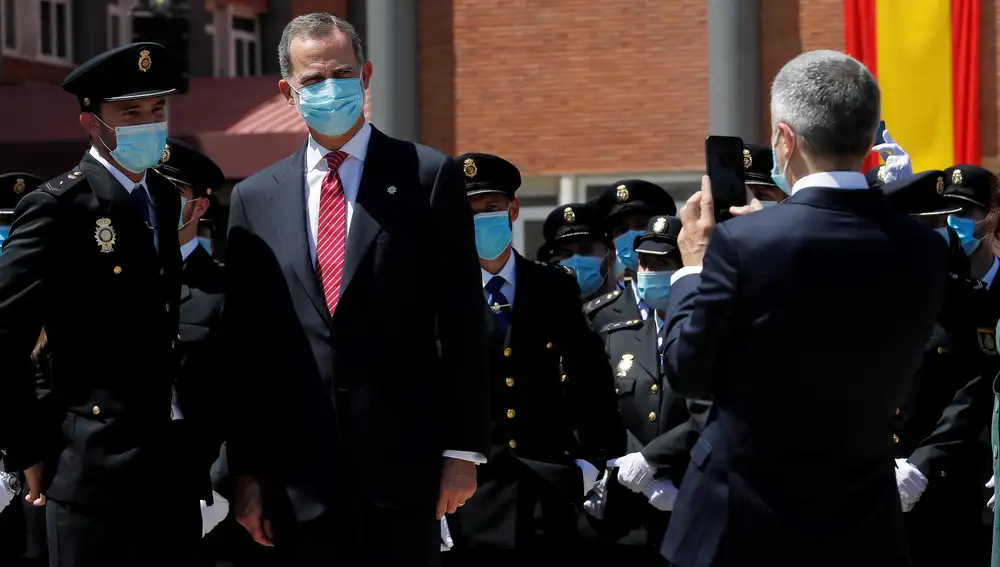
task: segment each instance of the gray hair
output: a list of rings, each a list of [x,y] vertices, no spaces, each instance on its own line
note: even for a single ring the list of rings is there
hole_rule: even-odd
[[[352,24],[329,13],[317,12],[296,17],[285,26],[280,39],[278,49],[278,56],[281,75],[287,81],[291,76],[290,44],[293,40],[299,38],[314,39],[325,38],[336,30],[346,35],[352,43],[355,56],[360,66],[365,62],[361,38]]]
[[[863,157],[869,152],[880,120],[880,91],[875,78],[859,61],[843,53],[829,50],[818,50],[801,54],[790,61],[778,72],[771,86],[771,112],[772,128],[780,122],[786,123],[795,133],[804,150],[813,155],[830,159]]]

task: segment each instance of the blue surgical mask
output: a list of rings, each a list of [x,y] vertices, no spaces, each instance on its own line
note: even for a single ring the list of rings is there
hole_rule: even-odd
[[[605,277],[601,270],[602,264],[602,259],[598,257],[582,255],[575,255],[567,259],[561,261],[560,264],[571,269],[574,273],[581,291],[581,297],[587,297],[595,293],[604,282]]]
[[[139,174],[158,165],[167,140],[167,122],[156,122],[152,123],[130,126],[115,127],[116,139],[116,148],[112,151],[105,145],[113,159],[125,169],[133,173]],[[111,127],[101,121],[106,127]]]
[[[934,229],[938,234],[942,236],[942,237],[950,248],[950,234],[947,227],[942,227]]]
[[[178,230],[182,229],[195,220],[193,218],[187,222],[184,222],[183,218],[185,209],[187,204],[195,202],[201,200],[201,198],[197,198],[189,200],[182,196],[181,195],[180,200],[181,207],[180,208],[180,215],[178,225]]]
[[[505,209],[504,211],[476,214],[474,218],[476,246],[479,257],[486,260],[492,260],[497,258],[505,251],[512,241],[512,233],[508,213]]]
[[[197,239],[200,245],[204,250],[210,254],[212,254],[211,243],[211,239],[200,235]]]
[[[667,301],[669,297],[671,284],[671,279],[676,270],[666,270],[668,271],[637,272],[637,288],[639,296],[647,305],[656,310],[665,310],[667,306]]]
[[[638,257],[634,250],[634,239],[645,232],[641,230],[630,230],[614,239],[617,257],[616,262],[616,274],[621,275],[626,268],[636,271],[638,268]]]
[[[772,146],[772,155],[773,165],[770,174],[773,181],[786,195],[791,195],[791,187],[787,179],[786,174],[788,163],[787,161],[784,166],[779,168],[778,159],[775,146],[777,139],[776,135]]]
[[[974,233],[976,224],[974,220],[953,215],[948,216],[947,223],[958,235],[963,252],[967,255],[971,255],[978,247],[981,240],[976,238]]]
[[[3,243],[6,239],[9,233],[10,226],[0,225],[0,253],[2,253],[2,247]]]
[[[332,78],[321,82],[304,87],[297,91],[298,95],[297,108],[309,127],[323,135],[332,136],[340,136],[352,128],[357,122],[363,111],[364,103],[364,92],[361,78],[346,78],[340,79]]]

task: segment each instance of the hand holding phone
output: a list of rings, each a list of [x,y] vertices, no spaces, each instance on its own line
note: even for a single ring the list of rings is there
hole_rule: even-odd
[[[743,152],[744,146],[741,138],[729,136],[711,136],[706,137],[706,168],[711,184],[711,190],[714,203],[715,222],[722,222],[729,219],[733,216],[730,212],[730,207],[739,207],[747,205]]]

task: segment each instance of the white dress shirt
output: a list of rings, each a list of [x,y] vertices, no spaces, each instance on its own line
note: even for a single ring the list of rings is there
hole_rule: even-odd
[[[991,267],[988,271],[984,276],[982,280],[987,289],[990,289],[993,282],[1000,266],[1000,259],[994,257]]]
[[[144,171],[142,177],[137,183],[131,180],[125,174],[115,167],[100,154],[94,146],[90,147],[89,154],[105,167],[112,175],[130,195],[137,186],[142,188],[146,192],[149,205],[149,219],[156,219],[155,205],[146,185],[146,174]],[[159,227],[154,227],[154,247],[158,252],[158,233]]]
[[[508,309],[512,312],[514,303],[516,269],[515,254],[511,253],[506,263],[497,275],[503,278],[504,282],[499,291],[508,299]],[[484,297],[488,298],[488,294],[485,290],[486,285],[495,276],[481,267],[482,282],[484,290]]]
[[[189,256],[199,247],[200,243],[197,238],[193,238],[180,246],[180,250],[183,261],[186,261]]]
[[[326,157],[332,150],[322,147],[310,134],[305,154],[305,189],[306,193],[308,238],[311,258],[314,266],[316,262],[316,250],[318,238],[322,184],[329,170]],[[349,233],[360,185],[365,160],[372,130],[371,126],[366,120],[361,129],[345,144],[338,150],[349,154],[337,170],[346,201],[347,229],[345,236]],[[484,455],[472,452],[445,450],[443,456],[481,464],[487,461]]]
[[[816,187],[834,188],[848,190],[854,190],[869,189],[867,181],[862,173],[851,171],[833,171],[829,172],[822,172],[808,175],[800,179],[793,185],[791,193],[793,195],[802,189]],[[671,284],[687,275],[701,273],[702,266],[685,266],[678,270],[671,278]]]
[[[305,183],[310,256],[314,265],[316,261],[316,250],[317,246],[322,184],[329,170],[326,155],[332,151],[323,147],[310,135],[305,154]],[[371,125],[366,121],[361,129],[339,150],[349,155],[338,169],[346,203],[347,231],[344,235],[349,234],[354,208],[358,195],[363,168],[372,131]]]

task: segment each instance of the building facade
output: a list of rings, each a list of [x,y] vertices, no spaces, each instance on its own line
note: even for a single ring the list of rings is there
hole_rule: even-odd
[[[192,141],[218,161],[233,182],[295,150],[306,132],[299,116],[277,92],[277,50],[281,30],[291,17],[313,11],[329,11],[356,24],[375,68],[366,111],[375,125],[395,136],[421,141],[454,155],[470,151],[494,152],[517,164],[523,175],[521,218],[515,231],[517,248],[532,256],[541,240],[541,220],[556,205],[588,199],[618,179],[638,177],[660,183],[680,202],[695,190],[704,167],[704,138],[708,133],[738,133],[748,141],[768,143],[767,87],[779,67],[801,51],[822,48],[844,50],[842,0],[833,0],[255,0],[187,0],[186,6],[189,91],[170,102],[171,134]],[[71,67],[110,47],[133,41],[134,11],[169,0],[0,0],[0,170],[26,169],[43,176],[60,174],[76,162],[87,143],[76,123],[77,103],[57,89]],[[981,101],[983,164],[998,166],[997,34],[1000,16],[992,1],[982,0]],[[720,117],[753,117],[753,124],[728,132]],[[727,51],[711,51],[720,34],[736,34]]]

